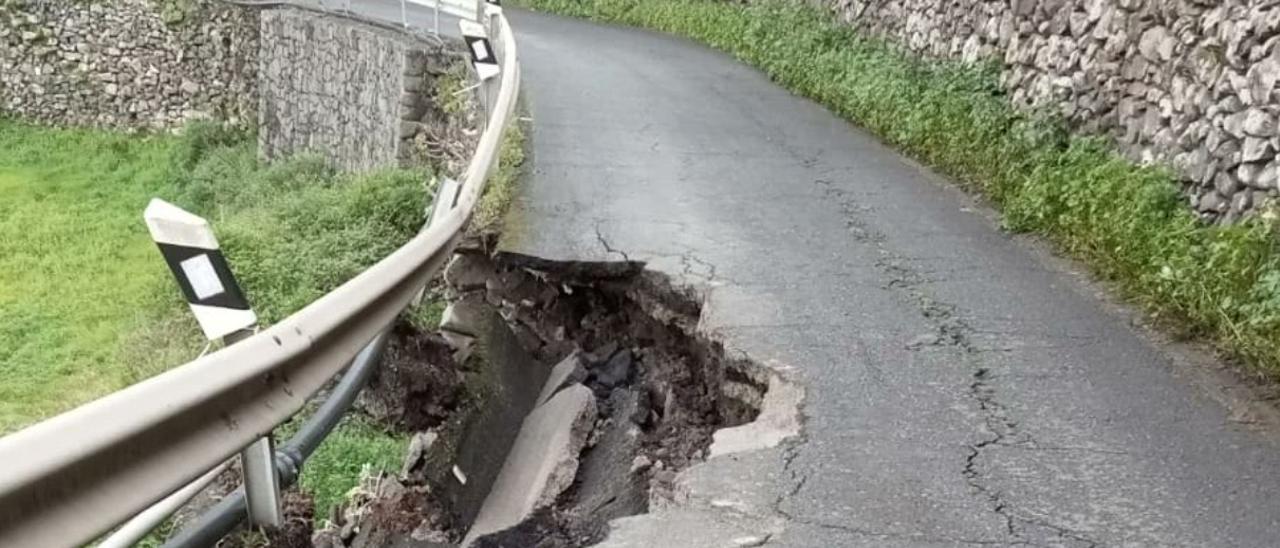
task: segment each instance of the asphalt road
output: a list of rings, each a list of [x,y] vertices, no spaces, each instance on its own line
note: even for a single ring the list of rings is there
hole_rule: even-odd
[[[727,348],[767,364],[805,389],[803,435],[777,447],[716,457],[683,473],[678,501],[617,522],[604,546],[958,546],[964,545],[1105,546],[1134,545],[1263,547],[1280,545],[1280,425],[1276,412],[1206,355],[1154,340],[1085,276],[1032,241],[1004,234],[989,209],[815,104],[791,95],[733,59],[678,38],[507,9],[520,43],[527,104],[533,118],[531,167],[518,203],[521,225],[504,245],[513,250],[556,259],[634,258],[708,292],[702,327],[722,337]],[[382,20],[399,20],[397,1],[354,1],[356,11]],[[427,14],[416,11],[410,23],[427,28]]]
[[[1002,232],[986,208],[817,105],[789,94],[755,71],[701,46],[656,34],[509,10],[522,52],[526,99],[533,117],[532,166],[520,198],[522,226],[508,246],[518,251],[559,259],[631,258],[710,289],[705,328],[721,335],[729,346],[781,371],[806,389],[804,436],[780,447],[717,458],[686,473],[684,501],[619,523],[606,546],[940,546],[973,544],[1058,546],[1121,545],[1274,546],[1280,543],[1280,456],[1273,414],[1202,355],[1153,341],[1096,286],[1033,243]]]

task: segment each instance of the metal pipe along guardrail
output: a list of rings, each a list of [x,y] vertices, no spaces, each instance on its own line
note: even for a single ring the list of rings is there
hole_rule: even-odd
[[[489,173],[495,168],[504,131],[513,118],[520,78],[516,45],[506,19],[499,14],[489,32],[501,42],[503,55],[498,93],[475,153],[467,167],[457,204],[423,232],[372,267],[283,321],[241,342],[0,439],[0,546],[31,548],[77,546],[90,541],[190,483],[290,418],[397,316],[447,260],[471,216]]]

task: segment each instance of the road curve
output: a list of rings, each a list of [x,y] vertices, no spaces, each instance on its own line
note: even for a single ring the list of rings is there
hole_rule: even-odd
[[[508,246],[516,251],[563,259],[631,258],[711,289],[705,327],[720,334],[729,346],[777,368],[806,388],[804,435],[782,447],[715,458],[686,473],[687,501],[619,522],[606,546],[707,546],[744,545],[795,546],[1106,545],[1274,546],[1280,540],[1280,447],[1270,408],[1255,403],[1202,355],[1155,342],[1081,276],[1028,241],[1001,232],[987,209],[819,106],[788,94],[755,71],[701,46],[662,35],[510,10],[522,53],[526,98],[534,120],[532,166],[519,202],[521,225]]]

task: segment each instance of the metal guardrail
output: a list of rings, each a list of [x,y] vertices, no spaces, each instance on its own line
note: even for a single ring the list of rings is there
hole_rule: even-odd
[[[481,8],[479,3],[473,0],[401,0],[408,2],[433,8],[437,8],[444,13],[460,18],[472,20],[478,20],[478,13]]]
[[[514,115],[520,77],[516,46],[505,16],[493,16],[489,34],[496,37],[502,66],[498,90],[474,156],[468,166],[455,207],[387,258],[283,321],[243,341],[0,439],[0,546],[30,548],[73,546],[89,542],[214,468],[291,417],[409,304],[451,255],[498,160],[503,133]]]
[[[299,478],[302,464],[319,446],[354,401],[365,383],[377,367],[385,343],[389,336],[384,332],[371,341],[357,356],[350,367],[325,401],[290,440],[277,451],[276,458],[281,488],[293,485]],[[162,548],[200,547],[214,546],[218,540],[230,533],[247,518],[246,488],[242,485],[168,539]]]

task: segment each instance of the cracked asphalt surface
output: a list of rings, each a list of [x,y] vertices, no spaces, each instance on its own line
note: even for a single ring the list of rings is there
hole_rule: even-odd
[[[522,50],[526,100],[533,118],[532,160],[519,203],[522,225],[505,245],[512,250],[557,259],[637,259],[709,290],[705,329],[721,334],[728,347],[768,364],[806,389],[804,434],[780,447],[715,458],[684,473],[685,496],[675,504],[618,522],[607,546],[1013,546],[1275,546],[1280,538],[1280,452],[1270,407],[1254,402],[1205,355],[1156,342],[1085,278],[1032,242],[1003,233],[988,209],[824,109],[773,85],[762,75],[719,53],[678,38],[508,9]]]
[[[1003,233],[987,208],[819,106],[796,97],[725,55],[675,37],[508,9],[521,49],[526,102],[533,118],[532,157],[518,205],[520,225],[503,245],[512,250],[553,259],[635,259],[708,291],[702,327],[721,336],[728,349],[767,364],[806,389],[804,433],[778,447],[715,457],[682,473],[680,497],[643,515],[617,520],[603,547],[832,546],[1276,546],[1280,541],[1280,425],[1276,412],[1204,354],[1156,341],[1084,276],[1031,241]],[[399,20],[399,7],[393,0],[368,0],[353,7],[368,17]],[[410,16],[420,29],[430,21],[420,12]]]

